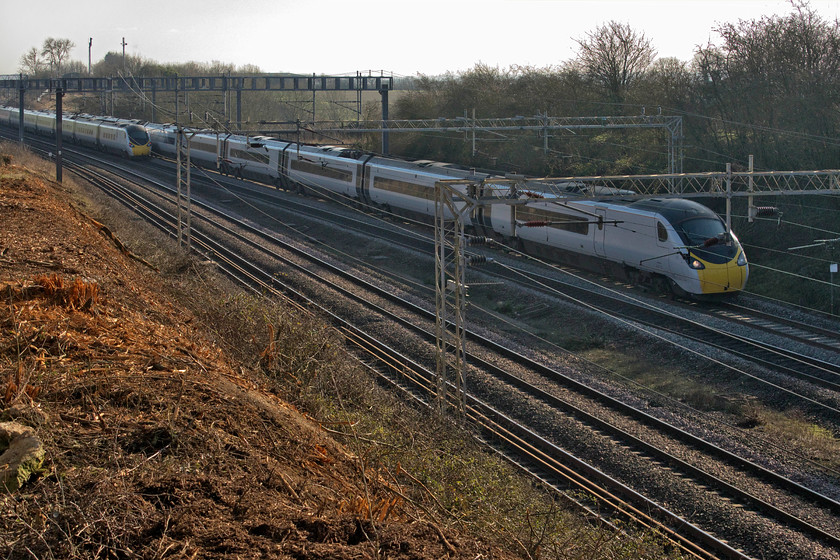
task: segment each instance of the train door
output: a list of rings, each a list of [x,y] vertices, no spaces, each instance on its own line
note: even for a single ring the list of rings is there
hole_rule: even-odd
[[[356,176],[356,196],[359,201],[366,203],[370,203],[369,188],[367,184],[368,180],[368,169],[369,171],[368,162],[374,157],[372,154],[367,156],[363,162],[357,163]]]
[[[288,162],[289,158],[288,151],[292,144],[286,144],[278,155],[278,162],[277,170],[279,182],[281,187],[287,190],[290,190],[289,170],[289,166]]]
[[[654,232],[656,243],[657,253],[660,257],[652,261],[653,267],[664,272],[670,272],[671,268],[670,264],[671,260],[670,257],[674,250],[676,244],[675,240],[670,238],[668,230],[665,223],[658,216],[654,216]]]
[[[220,135],[217,131],[216,136],[216,167],[217,171],[221,171],[221,163],[223,158],[222,151],[222,140]]]
[[[224,137],[218,136],[217,146],[218,154],[218,163],[221,173],[226,174],[231,173],[229,162],[228,150],[230,134],[226,134]]]
[[[593,250],[597,257],[605,257],[605,243],[606,229],[607,225],[605,223],[607,216],[607,209],[599,206],[594,209],[597,216],[598,223],[594,227]]]

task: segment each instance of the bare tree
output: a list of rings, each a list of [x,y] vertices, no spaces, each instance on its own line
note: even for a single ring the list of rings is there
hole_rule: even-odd
[[[644,35],[633,30],[629,25],[612,21],[588,34],[585,39],[576,40],[580,47],[578,58],[585,73],[592,79],[603,87],[613,102],[623,102],[628,88],[636,81],[654,60],[656,53],[650,42]]]
[[[57,74],[61,74],[61,64],[69,55],[70,51],[76,46],[70,39],[57,39],[50,37],[45,40],[41,51],[41,55],[47,57],[50,67],[51,73]]]
[[[45,62],[41,59],[39,51],[34,46],[22,56],[21,55],[19,70],[23,73],[33,76],[37,76],[45,67]]]
[[[804,134],[825,146],[836,138],[840,127],[837,113],[840,102],[840,21],[823,20],[805,0],[792,1],[792,12],[786,16],[766,16],[758,20],[741,21],[737,24],[723,24],[716,29],[724,41],[720,46],[712,45],[699,49],[695,62],[705,106],[699,111],[719,118],[708,122],[711,142],[721,142],[713,148],[719,152],[756,155],[759,165],[778,168],[836,167],[836,151],[814,148],[814,144],[801,142]]]

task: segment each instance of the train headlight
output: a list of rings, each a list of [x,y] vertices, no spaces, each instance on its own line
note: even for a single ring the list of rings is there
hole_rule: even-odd
[[[746,266],[747,264],[747,260],[744,252],[742,251],[739,255],[737,260],[737,264],[740,266]]]
[[[689,267],[696,270],[700,270],[705,269],[705,266],[700,260],[696,259],[690,259],[688,262]]]

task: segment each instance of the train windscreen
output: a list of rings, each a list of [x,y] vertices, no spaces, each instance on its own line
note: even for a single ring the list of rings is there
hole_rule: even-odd
[[[141,126],[137,125],[130,125],[125,128],[129,137],[130,141],[137,145],[146,145],[149,141],[149,136],[145,128]]]
[[[734,257],[736,249],[734,244],[727,244],[725,225],[720,219],[701,217],[685,220],[675,225],[675,229],[687,247],[692,247],[692,252],[701,258],[713,263],[721,264]]]

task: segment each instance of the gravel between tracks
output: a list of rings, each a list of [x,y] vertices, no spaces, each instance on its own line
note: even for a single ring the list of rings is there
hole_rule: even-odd
[[[699,522],[747,548],[752,555],[765,558],[833,558],[838,554],[793,532],[779,529],[778,525],[721,498],[604,437],[587,430],[541,403],[535,403],[472,371],[469,383],[470,390],[507,412],[525,418],[558,443],[687,517]],[[537,357],[571,376],[699,436],[837,499],[840,495],[836,478],[802,461],[802,455],[785,450],[783,441],[774,442],[733,426],[737,420],[724,411],[700,412],[675,400],[625,381],[585,360],[542,343],[518,329],[528,328],[528,322],[512,319],[513,326],[502,327],[484,314],[470,312],[472,327],[489,337],[504,341],[526,355]],[[676,368],[678,375],[694,376],[707,382],[725,384],[725,390],[737,389],[739,397],[783,404],[771,390],[732,379],[712,360],[732,361],[726,354],[681,341],[678,348],[664,342],[671,336],[654,336],[626,323],[586,311],[535,292],[510,285],[494,287],[493,298],[502,301],[524,301],[545,306],[542,314],[564,318],[565,327],[573,329],[577,323],[588,333],[595,333],[613,352],[645,354],[654,366]],[[375,257],[376,269],[367,270],[353,263],[342,265],[427,307],[433,309],[433,293],[419,287],[433,275],[434,263],[429,256],[389,247],[381,241],[372,241],[322,223],[306,223],[306,233],[329,240],[329,246]],[[433,364],[433,350],[430,345],[415,341],[407,332],[369,317],[364,309],[354,304],[350,312],[385,340]],[[655,297],[655,303],[732,331],[730,323]],[[695,460],[723,478],[740,477],[711,460],[695,456]],[[405,283],[394,287],[394,278],[381,270],[390,265],[406,276],[419,278],[416,284]],[[262,214],[251,214],[250,219],[276,230],[277,223]],[[300,245],[328,260],[339,262],[326,251],[295,240]],[[314,288],[330,306],[344,306],[319,286]],[[818,521],[837,530],[837,520],[829,515]],[[471,273],[476,284],[481,283],[481,274]],[[703,350],[707,360],[690,352]],[[311,281],[304,278],[297,281],[304,287]],[[607,410],[605,416],[614,415],[616,423],[623,420]],[[827,352],[823,359],[838,360]],[[765,493],[772,502],[779,496]],[[797,510],[795,499],[788,506]],[[521,266],[523,259],[511,258]]]

